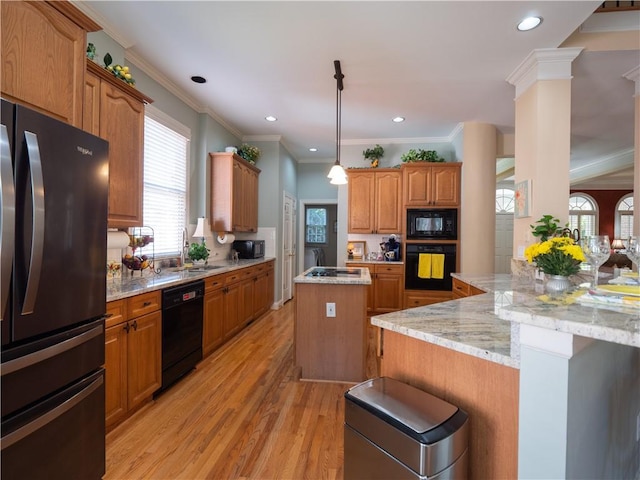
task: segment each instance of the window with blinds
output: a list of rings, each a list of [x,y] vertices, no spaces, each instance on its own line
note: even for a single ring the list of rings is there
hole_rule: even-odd
[[[144,172],[144,196],[143,217],[144,225],[152,227],[154,231],[154,254],[158,257],[179,255],[182,245],[182,232],[186,225],[187,191],[187,172],[189,152],[190,130],[151,106],[147,106],[145,113]]]
[[[572,194],[569,199],[569,227],[571,230],[578,229],[581,237],[589,236],[598,234],[597,229],[597,204],[593,198],[582,193],[580,194]]]
[[[616,230],[617,234],[616,237],[621,239],[626,242],[629,237],[633,235],[633,206],[633,194],[628,194],[620,200],[616,210]]]

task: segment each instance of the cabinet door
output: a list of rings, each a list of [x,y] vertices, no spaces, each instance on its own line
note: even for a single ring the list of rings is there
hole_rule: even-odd
[[[400,233],[402,229],[401,188],[402,180],[400,172],[381,172],[375,174],[375,200],[372,205],[375,209],[375,232],[379,234],[385,234]]]
[[[275,282],[273,263],[271,263],[269,268],[267,272],[267,293],[266,306],[266,310],[269,310],[274,301],[275,289],[275,285],[274,280]]]
[[[405,206],[428,206],[430,202],[431,168],[421,166],[420,168],[405,167],[403,177],[404,202]]]
[[[231,206],[232,212],[232,230],[240,232],[245,231],[245,218],[244,220],[245,208],[242,207],[245,203],[244,192],[245,167],[235,160],[233,163],[233,170],[232,181],[233,187],[232,194],[233,202]]]
[[[225,288],[224,309],[224,317],[223,321],[224,337],[226,339],[234,335],[239,330],[241,311],[241,304],[240,306],[241,294],[240,283],[235,283],[237,284],[230,285]]]
[[[244,327],[247,324],[254,318],[254,311],[253,307],[254,295],[254,277],[243,280],[240,286],[241,290],[241,302],[240,300],[241,311],[239,324],[240,328]]]
[[[355,263],[350,263],[346,266],[357,268],[367,268],[369,271],[371,279],[371,283],[367,287],[367,316],[375,315],[375,276],[375,265],[371,264],[361,263],[363,264]]]
[[[368,234],[375,232],[375,218],[374,213],[375,191],[375,174],[372,172],[349,172],[348,177],[348,232]]]
[[[105,329],[105,418],[106,426],[110,426],[123,418],[127,411],[127,333],[125,329],[126,323],[121,324]]]
[[[375,301],[375,309],[376,313],[386,313],[396,311],[402,309],[403,290],[403,276],[393,273],[387,273],[383,271],[378,271],[378,267],[376,267],[375,291],[374,295]]]
[[[1,32],[1,81],[3,98],[21,103],[77,127],[82,127],[82,117],[86,44],[86,31],[45,2],[32,2],[2,1],[1,6],[2,27]]]
[[[128,404],[130,410],[153,394],[161,385],[161,338],[162,318],[161,311],[148,314],[129,320],[130,329],[127,340],[128,374]]]
[[[459,176],[460,170],[458,167],[442,166],[432,166],[432,204],[440,206],[457,206],[460,202],[460,192],[459,188],[460,180]]]
[[[203,355],[207,355],[216,349],[224,341],[224,332],[223,321],[225,313],[224,302],[225,293],[221,288],[206,294],[204,300],[203,339]]]
[[[101,82],[98,77],[86,71],[84,90],[83,119],[82,127],[85,131],[97,136],[100,136],[100,86]]]
[[[268,295],[268,282],[269,278],[267,272],[260,274],[255,278],[254,286],[253,309],[253,317],[256,318],[263,314],[268,308],[269,303],[267,299]]]
[[[142,203],[144,116],[144,104],[131,96],[102,80],[100,88],[100,137],[109,141],[109,204],[108,223],[110,227],[127,227],[138,226],[142,224]]]

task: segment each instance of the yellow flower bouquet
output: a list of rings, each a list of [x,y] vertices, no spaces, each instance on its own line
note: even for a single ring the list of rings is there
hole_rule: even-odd
[[[576,274],[580,269],[580,264],[586,260],[580,246],[576,244],[572,238],[562,236],[560,237],[553,237],[545,241],[536,243],[529,246],[525,249],[525,256],[529,263],[535,263],[546,274],[568,276]]]

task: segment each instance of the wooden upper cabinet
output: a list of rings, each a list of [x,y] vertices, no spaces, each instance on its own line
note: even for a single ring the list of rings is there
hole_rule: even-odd
[[[402,185],[401,172],[397,169],[359,170],[348,171],[348,211],[348,232],[368,234],[374,233],[383,234],[399,233],[402,229],[401,199]]]
[[[421,164],[403,165],[404,207],[445,206],[460,206],[460,175],[461,163],[444,163],[430,164]]]
[[[3,98],[22,104],[77,127],[82,127],[84,78],[86,57],[86,31],[100,31],[101,27],[67,2],[40,2],[2,1],[1,6],[1,89]]]
[[[211,202],[212,232],[256,232],[258,225],[258,206],[259,176],[260,170],[236,154],[223,152],[209,153],[211,164]]]
[[[144,105],[153,101],[92,61],[88,61],[84,92],[83,128],[87,131],[103,138],[109,142],[109,202],[108,223],[110,227],[133,227],[142,225],[143,190],[144,136]]]

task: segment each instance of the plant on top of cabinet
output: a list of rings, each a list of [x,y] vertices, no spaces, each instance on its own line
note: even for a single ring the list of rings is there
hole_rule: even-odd
[[[363,151],[363,155],[365,159],[370,161],[371,167],[374,168],[378,167],[379,161],[384,155],[384,151],[383,147],[376,143],[376,146],[372,148],[367,149]]]
[[[415,162],[436,162],[440,163],[445,161],[444,158],[440,157],[435,150],[414,149],[410,149],[408,152],[404,153],[401,157],[402,162],[408,163]]]
[[[237,154],[252,164],[255,164],[261,155],[261,151],[257,147],[249,145],[245,143],[241,145],[240,150],[239,148]]]

